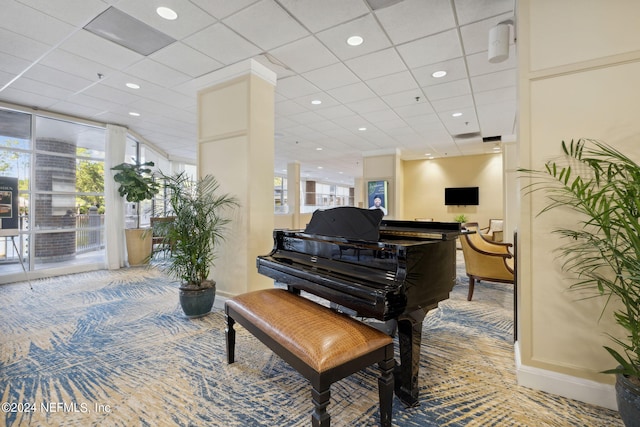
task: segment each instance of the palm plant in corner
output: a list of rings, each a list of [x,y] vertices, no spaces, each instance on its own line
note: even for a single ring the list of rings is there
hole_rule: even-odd
[[[228,194],[218,194],[219,184],[213,176],[208,175],[196,181],[192,181],[189,176],[182,172],[170,176],[162,175],[167,193],[169,210],[168,215],[176,217],[173,221],[166,224],[166,229],[162,233],[165,240],[163,247],[169,248],[169,256],[160,265],[168,274],[180,280],[180,302],[186,317],[200,317],[210,312],[215,298],[215,281],[209,278],[210,271],[215,261],[219,244],[224,240],[226,227],[230,222],[229,214],[231,209],[238,205],[237,198]]]
[[[571,288],[586,289],[606,298],[605,309],[608,303],[613,303],[615,320],[626,332],[626,339],[611,337],[617,348],[604,346],[619,366],[603,372],[616,374],[616,391],[619,413],[627,426],[637,426],[640,419],[640,183],[640,166],[621,152],[600,141],[582,139],[568,144],[563,141],[562,146],[567,161],[561,164],[555,161],[548,162],[543,171],[521,170],[535,179],[528,189],[532,191],[543,190],[548,200],[541,213],[565,207],[581,214],[581,220],[572,228],[561,228],[554,230],[567,244],[558,249],[563,260],[563,269],[578,278]]]

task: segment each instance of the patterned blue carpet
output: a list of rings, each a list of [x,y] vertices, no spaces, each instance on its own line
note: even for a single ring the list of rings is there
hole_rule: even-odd
[[[32,291],[26,282],[0,286],[0,340],[0,392],[3,405],[2,421],[8,426],[305,426],[310,425],[311,397],[309,383],[241,327],[237,327],[236,364],[226,365],[223,313],[218,310],[201,319],[185,319],[178,304],[177,286],[154,269],[130,269],[115,272],[103,271],[34,281]],[[618,413],[523,388],[516,385],[513,351],[512,290],[511,286],[484,282],[476,286],[474,302],[466,302],[468,281],[459,267],[458,283],[448,300],[428,315],[424,325],[419,384],[421,407],[407,409],[395,398],[393,414],[393,426],[622,426]],[[377,426],[377,369],[373,367],[333,384],[330,411],[333,426]]]

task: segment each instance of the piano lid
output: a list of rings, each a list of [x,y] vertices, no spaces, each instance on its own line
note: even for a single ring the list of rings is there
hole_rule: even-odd
[[[379,241],[379,229],[382,218],[384,214],[381,209],[365,209],[346,206],[344,207],[338,207],[325,210],[316,210],[313,214],[311,219],[303,233],[340,237],[347,239],[352,239],[372,241]]]

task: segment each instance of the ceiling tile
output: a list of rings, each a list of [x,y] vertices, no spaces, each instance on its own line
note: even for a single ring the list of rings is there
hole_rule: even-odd
[[[390,107],[395,108],[402,106],[414,104],[416,102],[415,98],[419,97],[422,102],[424,102],[424,95],[421,89],[411,89],[413,90],[404,91],[382,96],[381,97]]]
[[[413,69],[413,74],[416,80],[421,87],[436,85],[465,78],[467,77],[466,63],[463,57],[459,57],[451,60],[420,67]],[[431,75],[437,71],[446,71],[447,75],[440,78],[435,78]]]
[[[280,61],[296,72],[300,73],[324,67],[338,62],[338,59],[314,37],[311,36],[288,44],[282,47],[272,50],[271,54]]]
[[[456,27],[454,16],[450,0],[404,0],[392,6],[378,10],[375,13],[393,42],[397,44],[406,42]]]
[[[51,48],[46,44],[42,43],[4,29],[0,28],[0,52],[25,60],[34,61],[46,53]]]
[[[128,49],[106,40],[96,35],[84,30],[80,30],[72,35],[61,44],[60,48],[66,51],[76,55],[116,69],[123,69],[144,58],[143,56]]]
[[[2,17],[0,20],[0,27],[6,30],[17,33],[34,40],[53,45],[63,40],[65,36],[73,30],[72,26],[57,19],[15,1],[5,1],[2,5]],[[26,21],[30,25],[25,25]]]
[[[296,98],[293,100],[302,106],[311,110],[314,111],[339,105],[338,101],[334,99],[324,92],[318,92]],[[320,104],[312,104],[312,101],[320,101]]]
[[[480,92],[510,86],[516,86],[517,82],[517,74],[515,69],[509,69],[493,73],[476,76],[471,78],[471,84],[474,90]]]
[[[86,89],[83,93],[86,95],[95,97],[112,102],[123,105],[131,104],[132,103],[139,99],[139,97],[135,95],[131,94],[124,90],[115,89],[106,85],[102,84],[98,84],[90,87]]]
[[[259,54],[262,51],[258,47],[241,37],[223,24],[215,24],[188,37],[183,41],[188,45],[211,57],[227,65]]]
[[[431,86],[423,88],[429,100],[432,101],[464,95],[471,94],[471,89],[467,79],[462,79],[454,81]]]
[[[414,68],[446,61],[462,56],[462,50],[460,41],[456,30],[451,30],[439,34],[423,38],[397,47],[400,54],[409,68]]]
[[[191,79],[189,76],[183,73],[159,63],[151,59],[145,59],[137,63],[126,69],[126,72],[131,75],[166,87],[173,87]]]
[[[395,49],[390,48],[384,50],[362,56],[346,61],[345,63],[361,80],[367,80],[408,70]]]
[[[39,63],[53,69],[81,77],[90,81],[94,81],[98,78],[98,74],[102,74],[105,78],[118,72],[112,68],[107,66],[73,54],[63,50],[56,49],[44,57]]]
[[[481,52],[467,56],[467,62],[470,76],[477,76],[501,71],[509,69],[515,69],[517,64],[516,55],[513,46],[510,47],[510,56],[505,61],[498,63],[490,63],[488,60],[488,52]]]
[[[74,90],[60,86],[66,84],[70,86],[70,83],[57,83],[60,85],[54,85],[49,81],[41,81],[34,79],[23,77],[16,80],[11,86],[12,88],[26,92],[37,94],[55,99],[66,99],[70,97],[74,94]]]
[[[194,78],[213,71],[223,67],[223,64],[200,52],[180,42],[176,42],[156,52],[149,57],[155,61],[175,70],[179,71]]]
[[[353,115],[357,114],[351,110],[343,105],[338,105],[338,106],[326,108],[318,109],[317,113],[322,116],[328,119],[333,119]]]
[[[460,25],[464,25],[469,23],[474,22],[493,16],[509,12],[513,12],[515,0],[454,0],[455,4],[457,17]]]
[[[471,95],[464,95],[462,96],[452,97],[434,101],[433,100],[432,105],[436,112],[440,113],[445,112],[456,110],[456,111],[463,110],[467,108],[473,108],[473,99]]]
[[[140,21],[157,29],[161,32],[176,39],[181,39],[191,34],[216,22],[217,19],[206,13],[188,0],[173,0],[164,3],[134,0],[121,0],[116,3],[116,8]],[[178,18],[174,20],[167,20],[159,16],[156,11],[157,6],[169,6],[178,14]]]
[[[327,90],[356,83],[360,81],[357,76],[342,63],[340,62],[328,66],[307,72],[302,74],[303,77],[322,90]]]
[[[434,112],[433,108],[429,103],[422,101],[416,101],[415,103],[398,107],[394,109],[397,115],[405,119],[413,117],[425,117]]]
[[[106,9],[109,6],[104,1],[98,0],[64,0],[63,8],[60,1],[42,0],[20,0],[20,2],[69,24],[78,27],[82,27],[92,19]]]
[[[248,6],[257,2],[259,0],[235,0],[231,1],[227,0],[189,0],[211,15],[219,19],[224,18]]]
[[[290,116],[308,111],[307,109],[303,107],[299,104],[291,100],[283,101],[275,104],[275,111],[277,115],[285,115],[290,118]]]
[[[366,81],[366,84],[376,93],[381,96],[397,92],[401,92],[418,88],[417,84],[411,75],[407,70],[402,72],[393,74]]]
[[[224,23],[238,33],[243,34],[248,40],[265,50],[269,50],[301,38],[306,36],[310,33],[299,24],[285,11],[276,3],[272,0],[262,0],[229,17],[224,19]]]
[[[95,107],[76,104],[74,103],[63,101],[55,104],[51,107],[53,111],[69,115],[83,117],[92,117],[96,115],[102,111],[101,109]]]
[[[279,79],[276,88],[277,92],[287,98],[294,98],[319,92],[318,88],[300,76],[292,76],[281,79]]]
[[[24,59],[19,58],[15,56],[0,52],[0,70],[11,74],[16,75],[20,73],[26,69],[30,64],[30,62]],[[2,86],[0,84],[0,89]]]
[[[74,92],[79,91],[90,85],[98,80],[97,75],[93,81],[76,76],[48,67],[41,65],[35,65],[23,74],[24,77],[69,90]]]
[[[369,10],[362,0],[325,0],[321,1],[313,0],[279,0],[284,7],[301,21],[310,31],[315,32],[331,27],[335,26],[349,20],[369,13]]]
[[[369,14],[361,18],[318,33],[317,36],[336,56],[343,60],[349,59],[389,47],[391,46],[389,39],[373,16]],[[357,35],[362,37],[365,41],[359,46],[351,46],[346,43],[349,36]]]
[[[368,98],[363,100],[352,102],[346,104],[349,109],[359,114],[368,113],[375,111],[389,110],[388,105],[379,98]]]
[[[363,83],[354,84],[327,91],[333,97],[343,103],[348,103],[374,97],[376,96],[374,92],[368,87]]]

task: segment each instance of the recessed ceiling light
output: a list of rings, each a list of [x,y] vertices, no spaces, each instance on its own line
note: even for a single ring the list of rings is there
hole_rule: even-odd
[[[321,151],[324,149],[321,147],[317,147],[316,149],[317,151]]]
[[[360,131],[365,131],[368,129],[365,127],[361,127],[357,129]]]
[[[423,155],[427,156],[431,156],[431,153],[426,153]]]
[[[140,87],[140,85],[133,83],[126,83],[126,85],[128,88],[135,89],[139,89]]]
[[[157,14],[161,17],[168,20],[173,20],[177,19],[177,13],[173,10],[167,7],[158,7],[156,10]]]
[[[134,112],[129,112],[129,115],[136,117],[140,116],[140,113]]]
[[[358,46],[362,44],[363,42],[363,38],[360,36],[350,36],[347,40],[347,44],[348,44],[351,46]]]
[[[321,166],[316,167],[319,169],[323,169],[323,167]]]
[[[500,150],[500,147],[499,146],[495,146],[494,148],[493,146],[493,150],[498,151]]]
[[[436,71],[432,73],[432,77],[436,78],[440,78],[446,76],[447,74],[447,72],[442,70],[440,71]]]
[[[319,105],[323,103],[322,102],[321,100],[313,100],[312,99],[311,104],[315,105]]]
[[[458,112],[454,113],[453,112],[452,117],[459,117],[463,115],[462,113]]]

